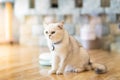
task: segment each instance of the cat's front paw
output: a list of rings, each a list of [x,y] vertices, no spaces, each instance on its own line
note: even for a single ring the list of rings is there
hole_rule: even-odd
[[[63,73],[64,72],[59,70],[55,73],[58,75],[62,75]]]
[[[55,74],[56,72],[56,70],[52,70],[52,69],[48,71],[48,74]]]

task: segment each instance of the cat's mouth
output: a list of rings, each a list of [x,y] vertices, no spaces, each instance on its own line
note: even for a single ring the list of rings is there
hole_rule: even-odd
[[[53,37],[49,36],[49,40],[50,39]]]
[[[54,38],[51,36],[49,36],[49,40],[52,42],[54,42]]]

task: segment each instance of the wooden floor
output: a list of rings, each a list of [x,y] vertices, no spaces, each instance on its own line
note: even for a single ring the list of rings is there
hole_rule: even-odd
[[[5,45],[1,45],[0,48],[0,80],[120,80],[120,53],[111,53],[100,50],[89,51],[89,53],[93,61],[105,64],[108,68],[108,72],[105,74],[103,74],[99,75],[94,73],[94,71],[89,71],[81,73],[66,73],[63,75],[48,75],[47,72],[49,69],[49,67],[40,66],[38,61],[40,60],[38,58],[41,52],[47,51],[46,49],[37,47],[30,47],[14,45],[15,46]]]

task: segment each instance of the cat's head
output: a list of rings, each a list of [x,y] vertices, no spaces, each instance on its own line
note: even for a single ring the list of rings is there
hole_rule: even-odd
[[[59,22],[61,23],[48,23],[50,24],[44,23],[44,33],[47,39],[48,39],[52,42],[55,43],[59,41],[63,38],[64,34],[64,30],[63,25],[64,27],[64,22]]]

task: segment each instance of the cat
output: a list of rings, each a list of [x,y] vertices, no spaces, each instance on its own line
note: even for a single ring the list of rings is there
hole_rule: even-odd
[[[95,63],[90,62],[90,57],[87,52],[88,51],[84,49],[77,40],[76,40],[70,35],[69,34],[64,28],[64,22],[58,22],[54,23],[48,23],[50,24],[44,23],[44,35],[46,36],[48,44],[48,46],[50,50],[52,57],[52,59],[51,70],[47,73],[52,74],[62,74],[67,71],[68,72],[75,72],[77,73],[82,72],[88,70],[93,70],[91,69],[95,70],[95,72],[99,74],[107,72],[107,70],[106,66],[101,64]]]

